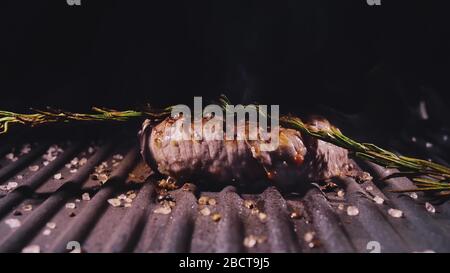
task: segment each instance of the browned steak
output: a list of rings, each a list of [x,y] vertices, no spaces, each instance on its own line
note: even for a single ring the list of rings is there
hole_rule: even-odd
[[[172,127],[175,123],[182,122],[183,117],[176,119],[168,118],[152,127],[149,121],[144,122],[143,127],[139,134],[141,143],[141,152],[145,161],[154,169],[165,175],[171,176],[180,182],[189,182],[194,183],[198,180],[206,180],[224,184],[247,183],[255,183],[259,181],[270,181],[276,185],[285,188],[301,184],[303,180],[321,180],[340,175],[348,159],[346,150],[314,138],[304,137],[296,130],[280,128],[279,133],[279,147],[273,151],[261,151],[259,147],[262,140],[194,140],[190,137],[186,140],[174,140]],[[310,122],[315,126],[332,126],[324,119],[314,119]],[[182,134],[192,134],[192,130],[188,132],[182,131]]]
[[[306,143],[308,152],[306,160],[305,173],[308,180],[323,180],[343,174],[347,170],[348,158],[348,151],[332,144],[309,136],[305,136],[305,143]],[[328,129],[332,126],[326,119],[319,117],[314,117],[309,119],[308,124],[319,129]]]

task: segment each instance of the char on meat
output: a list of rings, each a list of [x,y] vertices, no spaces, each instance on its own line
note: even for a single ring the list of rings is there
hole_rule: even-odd
[[[261,140],[225,140],[225,136],[222,140],[195,140],[190,137],[181,140],[173,138],[174,131],[172,129],[177,122],[183,122],[183,116],[176,119],[169,117],[157,124],[152,124],[150,120],[146,120],[139,134],[141,145],[141,153],[146,163],[155,170],[162,174],[172,177],[181,182],[209,181],[209,183],[234,184],[238,183],[242,184],[255,183],[262,181],[268,181],[283,189],[291,189],[301,185],[303,181],[318,181],[341,175],[348,162],[348,155],[346,150],[329,143],[308,136],[304,136],[298,131],[281,127],[279,129],[279,143],[278,148],[272,151],[263,151],[259,149]],[[331,126],[329,122],[322,118],[314,117],[307,123],[318,128],[326,128]],[[182,134],[193,132],[182,130]],[[244,132],[248,133],[248,127]]]

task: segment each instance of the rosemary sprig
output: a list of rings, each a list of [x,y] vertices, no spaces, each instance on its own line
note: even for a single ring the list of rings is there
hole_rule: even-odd
[[[282,116],[279,123],[283,126],[297,130],[307,135],[317,138],[348,150],[358,157],[388,168],[395,168],[401,171],[383,179],[398,177],[408,177],[414,182],[417,187],[416,189],[409,189],[402,192],[417,191],[429,191],[443,193],[450,191],[450,168],[445,166],[421,159],[399,155],[381,148],[373,144],[367,143],[360,143],[344,135],[339,129],[332,127],[325,129],[319,129],[304,123],[300,118],[293,116]],[[48,109],[47,111],[35,110],[33,114],[24,114],[5,111],[0,111],[0,135],[7,133],[11,124],[22,124],[26,126],[33,127],[49,123],[55,123],[59,122],[64,123],[75,121],[116,121],[123,122],[139,118],[150,118],[156,120],[162,119],[170,114],[171,107],[167,107],[163,109],[154,109],[149,107],[144,111],[137,111],[131,110],[123,111],[119,111],[112,109],[92,107],[94,113],[76,113],[60,110]],[[219,100],[223,107],[230,103],[229,101],[224,96]]]
[[[138,111],[132,110],[120,111],[106,108],[92,107],[93,113],[76,113],[48,108],[48,110],[44,111],[36,109],[30,109],[36,113],[30,114],[25,114],[6,111],[0,111],[0,135],[8,132],[10,124],[21,124],[30,127],[51,123],[66,123],[74,121],[127,121],[134,118],[141,118],[145,116],[150,118],[157,119],[164,117],[170,114],[171,106],[163,109],[149,108],[143,111]]]
[[[127,111],[117,111],[112,109],[92,107],[94,113],[86,114],[74,113],[66,111],[50,109],[47,111],[33,109],[34,114],[23,114],[5,111],[0,111],[0,134],[8,133],[9,124],[22,124],[26,126],[33,127],[40,125],[59,122],[66,123],[72,121],[126,121],[134,117],[140,117],[144,114],[141,112],[131,110]]]
[[[327,129],[319,129],[304,123],[298,117],[288,116],[282,116],[280,122],[283,126],[295,129],[303,133],[317,138],[348,150],[353,153],[356,157],[367,160],[387,168],[395,168],[401,171],[384,178],[385,180],[397,177],[409,177],[416,185],[418,189],[408,189],[403,192],[416,191],[446,191],[450,190],[450,168],[425,160],[399,155],[381,148],[373,144],[367,143],[360,143],[349,138],[342,134],[340,130],[334,127]]]

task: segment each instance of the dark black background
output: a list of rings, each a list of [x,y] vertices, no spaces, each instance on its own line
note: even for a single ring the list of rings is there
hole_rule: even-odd
[[[255,101],[267,104],[281,104],[281,110],[296,112],[323,104],[348,112],[357,112],[369,108],[391,111],[405,100],[414,103],[431,92],[436,93],[445,101],[449,96],[449,11],[442,1],[394,1],[382,0],[382,6],[368,6],[365,0],[343,1],[328,0],[254,1],[169,1],[81,0],[81,6],[68,6],[65,0],[31,0],[1,2],[0,73],[0,107],[4,109],[25,110],[31,107],[57,106],[74,110],[86,109],[93,105],[121,108],[138,106],[147,102],[158,105],[192,102],[192,95],[201,95],[207,100],[225,92],[234,102],[244,103]]]

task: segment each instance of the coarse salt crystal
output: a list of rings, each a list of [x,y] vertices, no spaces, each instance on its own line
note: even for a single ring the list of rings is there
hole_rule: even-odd
[[[244,246],[247,246],[245,247],[251,248],[255,246],[257,242],[257,240],[255,236],[251,235],[246,237],[245,237],[243,242]]]
[[[403,215],[403,211],[396,209],[391,208],[388,210],[388,214],[395,218],[401,218]]]
[[[13,229],[16,228],[20,227],[21,226],[21,222],[18,219],[12,218],[5,220],[5,222],[9,227]]]
[[[28,246],[22,249],[22,253],[40,253],[40,246],[38,245],[31,245],[29,246]]]
[[[85,192],[87,193],[83,193],[82,196],[82,200],[87,201],[89,201],[91,199],[89,193]]]
[[[384,203],[384,199],[378,196],[376,196],[372,199],[376,202],[374,203],[380,204],[380,205]]]
[[[211,212],[209,208],[207,207],[206,207],[202,209],[201,208],[200,213],[204,216],[209,216]]]
[[[431,204],[428,202],[426,202],[425,205],[426,210],[431,213],[435,213],[436,211],[435,207]]]
[[[307,232],[306,234],[305,232],[304,238],[305,242],[310,242],[314,239],[315,233],[313,232]]]
[[[118,160],[122,160],[123,158],[124,157],[120,154],[117,154],[113,156],[113,159]]]
[[[108,199],[108,203],[112,205],[114,207],[116,207],[121,206],[121,202],[120,200],[116,198],[111,198],[113,199]]]
[[[408,195],[413,199],[418,199],[418,194],[415,192],[413,192]]]
[[[25,204],[22,208],[23,211],[31,211],[33,209],[32,205],[28,204],[26,206]]]
[[[350,216],[355,216],[359,214],[359,209],[357,207],[353,206],[348,206],[347,209],[347,214]]]
[[[70,163],[70,164],[75,166],[79,163],[79,159],[76,157],[72,159]]]
[[[87,158],[82,158],[81,160],[80,158],[79,165],[81,166],[85,165],[87,162]]]
[[[16,182],[8,182],[7,186],[6,184],[6,189],[9,190],[11,190],[17,187],[18,187],[18,183]]]
[[[39,166],[37,165],[31,165],[33,166],[29,166],[29,170],[35,172],[39,170]]]
[[[66,203],[65,208],[70,209],[75,209],[76,208],[76,204],[74,203]]]
[[[171,213],[171,210],[170,206],[163,206],[161,207],[160,207],[154,210],[154,213],[167,215],[167,214]]]
[[[31,146],[30,144],[26,144],[22,147],[21,152],[21,154],[28,154],[31,150]]]
[[[60,180],[62,179],[62,174],[60,173],[55,174],[53,177],[55,178],[53,179]]]
[[[49,229],[45,229],[42,234],[46,236],[49,236],[51,234],[51,230]]]

